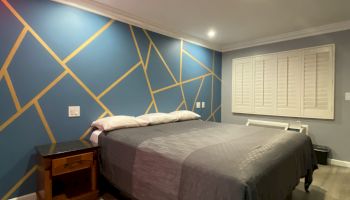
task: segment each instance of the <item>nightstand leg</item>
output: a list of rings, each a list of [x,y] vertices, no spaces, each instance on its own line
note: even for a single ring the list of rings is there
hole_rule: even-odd
[[[96,191],[97,187],[96,168],[96,163],[94,163],[91,168],[91,189],[92,191]]]

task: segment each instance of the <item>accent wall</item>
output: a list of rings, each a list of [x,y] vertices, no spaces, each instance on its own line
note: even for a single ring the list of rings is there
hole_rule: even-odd
[[[35,145],[53,143],[77,139],[89,139],[90,127],[92,121],[102,117],[114,115],[139,115],[155,112],[168,112],[181,109],[192,110],[202,115],[202,120],[221,121],[221,53],[186,41],[169,37],[78,9],[47,0],[1,0],[0,5],[0,147],[0,198],[5,199],[30,193],[35,191],[37,166],[35,156]],[[76,118],[68,118],[68,109],[69,105],[81,107],[81,116]],[[195,109],[196,101],[205,102],[205,108]]]

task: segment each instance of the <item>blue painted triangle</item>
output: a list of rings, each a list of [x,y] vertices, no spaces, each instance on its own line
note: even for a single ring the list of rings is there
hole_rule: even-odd
[[[23,26],[15,17],[4,5],[4,4],[0,3],[0,42],[1,46],[0,51],[0,66],[2,66],[5,60],[17,38]]]
[[[181,41],[178,39],[176,39],[163,35],[149,31],[148,32],[152,40],[160,52],[160,53],[169,67],[172,72],[177,80],[179,81],[180,73],[180,57]]]
[[[200,64],[196,62],[186,54],[184,53],[183,52],[183,57],[182,74],[182,80],[188,80],[205,74],[210,73],[207,69],[203,68]]]
[[[182,97],[181,88],[178,86],[155,94],[154,96],[157,104],[158,110],[160,112],[170,112],[175,111],[182,101],[183,100]]]
[[[12,115],[17,112],[13,102],[10,92],[4,78],[0,81],[0,93],[1,97],[0,100],[1,104],[0,109],[0,125],[5,121]]]
[[[9,76],[10,75],[20,103],[23,105],[25,104],[33,98],[57,77],[64,71],[63,67],[56,61],[40,43],[36,40],[32,34],[27,33],[23,40],[14,57],[8,69]],[[37,75],[41,75],[40,77]]]
[[[134,27],[133,25],[133,30],[135,35],[138,46],[140,50],[141,56],[143,60],[144,63],[146,63],[147,56],[148,50],[148,49],[150,42],[142,29],[138,27]]]
[[[183,84],[183,88],[185,97],[188,107],[189,110],[192,110],[195,99],[196,96],[201,83],[202,79],[197,79],[197,80],[189,82],[190,83]]]
[[[171,76],[162,62],[160,58],[154,49],[152,47],[148,65],[147,72],[149,76],[150,82],[153,90],[155,90],[171,85],[175,83]]]
[[[221,108],[219,108],[216,112],[214,116],[215,116],[216,122],[221,122]]]
[[[221,81],[219,80],[214,76],[212,77],[214,77],[213,88],[214,92],[213,90],[213,109],[214,111],[217,107],[221,105]]]
[[[214,63],[214,72],[217,76],[221,78],[222,60],[222,53],[220,52],[215,52]]]
[[[209,76],[205,77],[201,90],[198,97],[197,101],[204,102],[206,106],[200,110],[200,115],[201,115],[203,120],[206,120],[211,114],[211,96],[212,80],[212,76]]]
[[[213,50],[188,42],[184,42],[184,46],[183,48],[202,63],[208,67],[208,68],[212,68],[213,62]]]

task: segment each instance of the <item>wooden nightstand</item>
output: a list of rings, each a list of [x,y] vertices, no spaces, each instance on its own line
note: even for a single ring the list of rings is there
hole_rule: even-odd
[[[97,178],[97,154],[98,146],[84,140],[73,141],[39,146],[36,147],[38,155],[39,172],[37,182],[37,196],[39,200],[64,199],[72,199],[76,200],[91,199],[98,199]]]

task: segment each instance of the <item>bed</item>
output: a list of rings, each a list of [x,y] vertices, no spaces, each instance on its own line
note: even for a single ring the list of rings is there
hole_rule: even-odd
[[[305,189],[307,190],[312,181],[312,173],[317,166],[310,138],[303,134],[270,128],[252,127],[230,124],[192,120],[151,126],[116,130],[99,134],[97,141],[101,148],[100,158],[102,175],[115,187],[136,199],[143,200],[162,200],[167,199],[200,200],[225,199],[248,200],[283,200],[291,193],[299,182],[301,178],[305,177]]]

